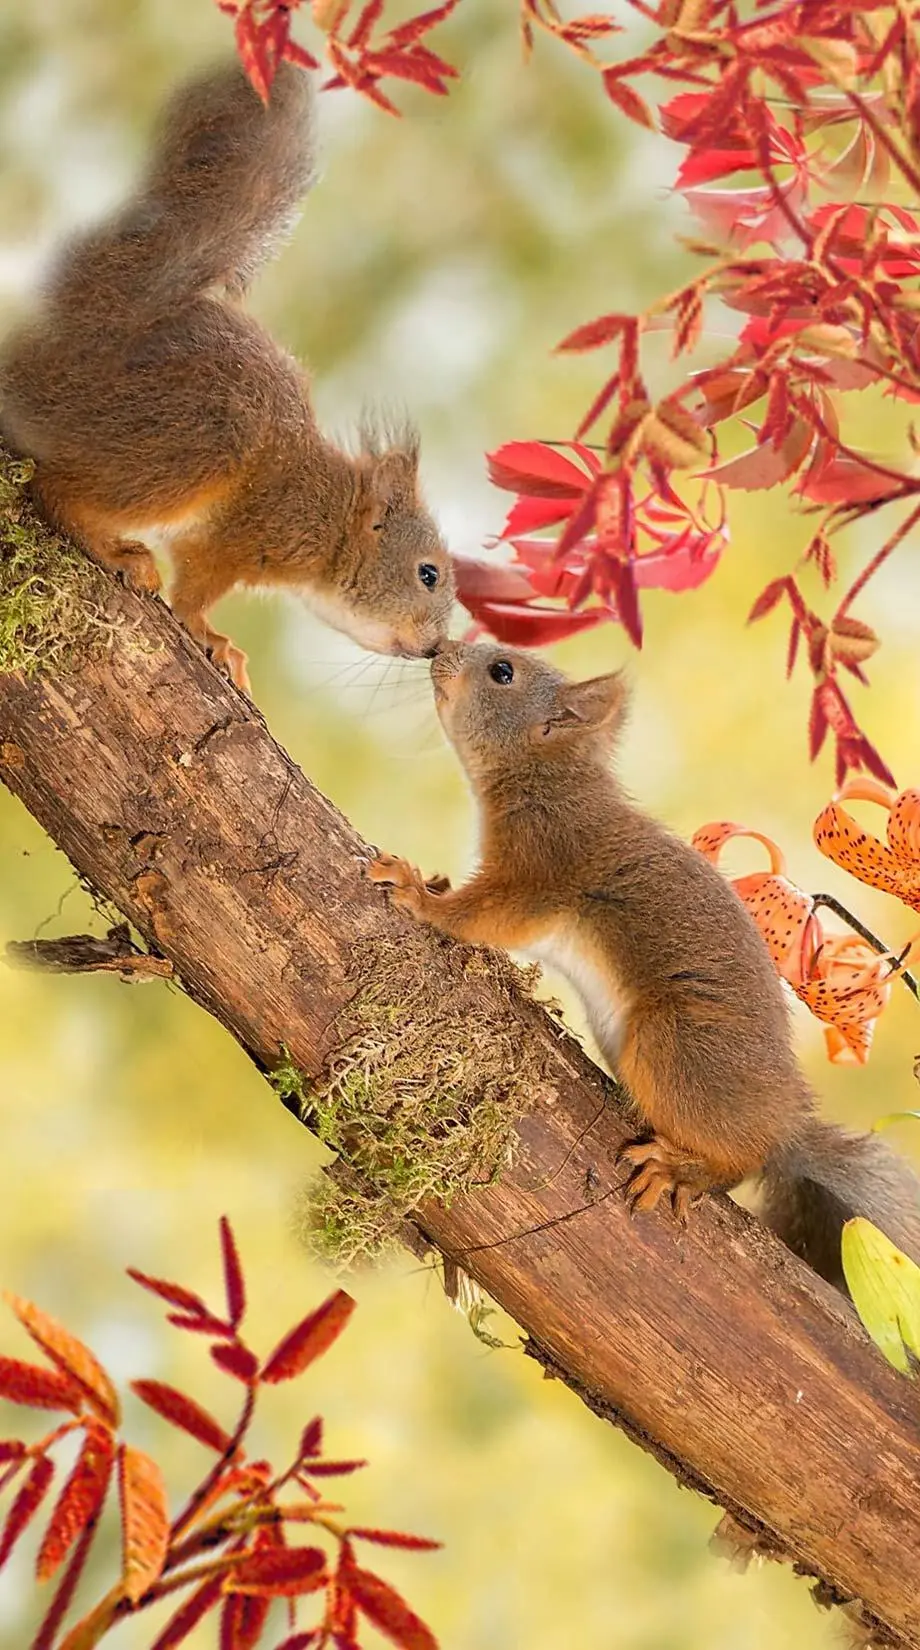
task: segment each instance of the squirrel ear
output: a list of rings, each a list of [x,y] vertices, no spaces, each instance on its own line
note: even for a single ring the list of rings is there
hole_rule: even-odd
[[[391,449],[372,462],[371,482],[374,499],[381,504],[387,504],[399,499],[415,497],[418,463],[417,454]]]
[[[585,731],[599,731],[604,728],[613,734],[624,718],[628,696],[625,679],[622,672],[615,672],[579,683],[566,683],[559,689],[553,715],[542,727],[544,737],[552,738]]]

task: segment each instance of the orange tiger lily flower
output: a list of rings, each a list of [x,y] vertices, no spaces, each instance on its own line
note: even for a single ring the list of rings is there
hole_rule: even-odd
[[[720,822],[699,829],[692,844],[716,865],[726,841],[741,836],[755,839],[767,849],[771,869],[732,879],[734,889],[750,911],[766,943],[777,971],[816,1017],[824,1023],[828,1058],[834,1063],[866,1064],[876,1021],[889,1000],[892,982],[910,952],[897,959],[889,954],[879,955],[859,936],[847,934],[826,934],[816,912],[814,898],[796,887],[787,877],[785,859],[777,844],[763,834],[732,823]]]
[[[912,789],[900,793],[876,780],[864,778],[850,781],[840,789],[815,822],[814,839],[821,852],[860,881],[897,897],[902,903],[920,911],[920,790]],[[865,831],[840,804],[847,800],[865,800],[878,803],[888,811],[887,843]]]

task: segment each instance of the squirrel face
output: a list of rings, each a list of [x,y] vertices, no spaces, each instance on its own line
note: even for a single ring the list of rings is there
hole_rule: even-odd
[[[627,692],[620,672],[575,684],[557,670],[528,653],[491,644],[449,644],[437,653],[430,669],[440,721],[472,780],[507,773],[509,767],[555,763],[579,750],[603,758],[623,718]]]
[[[445,640],[455,591],[450,558],[435,522],[419,496],[416,449],[367,454],[347,556],[344,587],[338,585],[340,616],[325,615],[362,645],[374,651],[406,657],[431,657]]]

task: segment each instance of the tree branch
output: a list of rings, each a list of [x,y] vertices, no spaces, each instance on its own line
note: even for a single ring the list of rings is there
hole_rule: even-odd
[[[517,1164],[475,1194],[422,1203],[415,1218],[419,1230],[450,1262],[465,1268],[525,1329],[530,1351],[599,1414],[621,1426],[679,1478],[726,1508],[766,1549],[779,1551],[819,1581],[822,1601],[857,1601],[879,1640],[920,1649],[920,1434],[916,1388],[883,1362],[844,1303],[728,1198],[707,1198],[681,1233],[665,1213],[630,1219],[618,1191],[617,1148],[630,1129],[614,1088],[552,1017],[511,984],[505,964],[403,923],[361,876],[369,849],[271,738],[257,710],[220,676],[163,605],[104,582],[92,585],[93,621],[78,669],[0,672],[0,775],[79,869],[171,964],[187,993],[226,1027],[264,1071],[285,1060],[315,1081],[336,1064],[367,971],[398,949],[402,982],[413,968],[435,1015],[453,1016],[452,1052],[472,1065],[485,1041],[521,1049],[540,1078],[532,1109],[521,1121]],[[13,544],[41,531],[0,490],[0,611]]]

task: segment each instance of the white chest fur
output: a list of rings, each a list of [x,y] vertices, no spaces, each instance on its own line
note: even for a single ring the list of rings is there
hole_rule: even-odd
[[[583,946],[579,947],[573,934],[562,927],[546,931],[539,941],[528,946],[528,954],[536,960],[557,970],[579,994],[585,1009],[591,1031],[606,1061],[612,1066],[616,1061],[622,1041],[624,1015],[627,1005],[625,994],[618,988],[610,972],[601,970]]]

